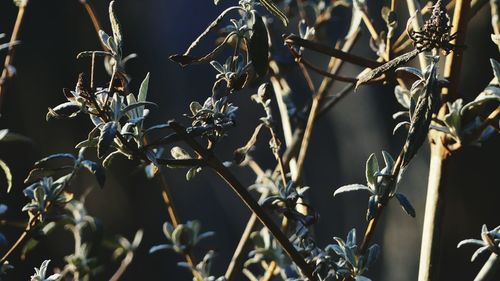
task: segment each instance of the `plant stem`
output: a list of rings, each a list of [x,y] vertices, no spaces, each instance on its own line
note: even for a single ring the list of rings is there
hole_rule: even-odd
[[[303,257],[295,248],[286,236],[274,222],[272,219],[258,203],[247,190],[236,178],[215,156],[212,152],[207,150],[187,134],[184,127],[174,121],[170,121],[169,123],[172,129],[183,138],[186,143],[200,155],[208,164],[233,190],[247,206],[268,229],[280,244],[291,259],[308,279],[315,280],[313,276],[311,266],[307,264]]]
[[[10,74],[9,73],[9,66],[13,63],[15,50],[14,49],[15,42],[17,41],[20,29],[24,18],[26,7],[28,3],[28,0],[24,0],[26,1],[22,1],[18,9],[18,13],[16,19],[11,36],[9,43],[9,45],[3,66],[4,66],[0,78],[0,110],[1,110],[5,93],[5,83]]]
[[[230,262],[226,270],[225,277],[228,281],[230,280],[235,269],[238,264],[242,258],[242,253],[244,248],[257,221],[257,216],[253,213],[252,213],[242,234],[239,242],[234,252]],[[266,176],[264,172],[256,162],[252,160],[248,161],[248,166],[253,170],[256,175],[261,177]],[[259,200],[265,199],[268,195],[268,192],[264,192],[261,196]]]
[[[439,266],[441,250],[443,205],[444,203],[443,195],[446,191],[447,185],[447,179],[450,175],[447,174],[448,159],[447,157],[448,153],[441,140],[442,133],[433,130],[428,134],[431,141],[431,158],[428,183],[426,204],[424,218],[421,250],[420,254],[419,281],[439,280]],[[443,88],[443,101],[450,101],[455,100],[458,96],[457,92],[459,83],[460,73],[463,55],[463,48],[458,47],[454,50],[452,55],[447,57],[445,64],[444,75],[450,83],[448,88]],[[455,6],[451,34],[457,33],[457,37],[452,43],[458,46],[463,46],[465,40],[466,30],[469,18],[468,14],[470,7],[470,0],[457,0]],[[446,113],[446,106],[442,106],[437,118],[442,120]]]
[[[420,6],[419,1],[415,0],[407,0],[407,3],[408,11],[410,15],[411,16],[415,15],[415,17],[412,21],[412,27],[414,31],[420,31],[420,30],[424,23],[422,15],[419,11],[420,11]],[[425,69],[429,63],[428,57],[427,56],[427,52],[420,52],[418,58],[419,56],[420,67],[421,69]],[[407,39],[410,40],[411,42],[411,39]]]
[[[500,265],[500,260],[499,256],[495,253],[491,253],[490,256],[479,272],[476,276],[474,280],[475,281],[486,281],[493,280],[495,274],[497,270]]]
[[[112,276],[109,280],[110,281],[118,281],[124,273],[132,261],[134,256],[133,253],[129,253],[122,261],[120,264],[119,268],[117,270]]]
[[[96,33],[98,36],[99,38],[99,31],[102,30],[101,25],[97,17],[89,0],[80,0],[81,4],[83,5],[87,12],[91,20]],[[98,38],[99,43],[100,42],[102,49],[106,51],[108,50],[107,48],[102,41]]]

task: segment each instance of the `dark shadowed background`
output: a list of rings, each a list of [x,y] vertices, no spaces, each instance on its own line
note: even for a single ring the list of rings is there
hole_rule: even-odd
[[[89,60],[75,60],[79,51],[99,49],[99,42],[88,16],[78,0],[34,1],[29,2],[14,62],[18,75],[9,83],[0,121],[0,126],[33,139],[33,144],[8,144],[0,147],[0,157],[11,166],[15,180],[14,191],[8,194],[1,190],[1,198],[11,207],[5,217],[14,220],[26,219],[18,210],[27,202],[21,191],[24,187],[22,182],[34,161],[49,154],[61,152],[75,153],[74,145],[84,139],[92,126],[85,116],[70,120],[44,121],[47,108],[63,102],[62,88],[73,88],[79,73],[89,69]],[[400,109],[389,86],[364,87],[341,102],[319,122],[313,133],[304,173],[305,183],[311,187],[309,200],[321,216],[316,229],[317,240],[320,245],[331,243],[333,236],[345,237],[351,228],[356,227],[361,235],[365,225],[364,219],[368,195],[363,193],[346,194],[333,199],[333,191],[342,184],[364,183],[364,163],[370,153],[386,150],[394,154],[398,153],[404,137],[403,133],[391,134],[395,122],[390,115]],[[221,1],[221,6],[214,6],[211,0],[198,1],[118,0],[117,5],[124,38],[124,53],[138,53],[138,58],[128,64],[127,72],[132,76],[131,88],[135,93],[147,72],[151,72],[149,99],[161,106],[152,112],[148,125],[175,118],[182,122],[189,122],[182,114],[188,112],[190,100],[202,102],[210,95],[215,72],[210,65],[199,65],[182,69],[168,59],[169,55],[183,52],[193,39],[228,5],[235,4],[235,0]],[[124,160],[114,164],[107,174],[108,180],[104,189],[93,189],[86,199],[87,210],[102,223],[105,237],[121,234],[131,239],[138,228],[144,229],[145,235],[141,248],[122,280],[190,280],[190,272],[175,265],[181,258],[170,251],[148,255],[150,246],[166,242],[161,227],[168,218],[157,179],[148,181],[141,170]],[[465,238],[478,238],[483,222],[492,228],[500,224],[497,205],[500,192],[498,155],[500,151],[499,138],[495,137],[484,144],[483,148],[469,147],[453,156],[450,184],[444,226],[445,242],[442,280],[472,280],[486,256],[470,264],[471,248],[456,249],[456,243]],[[183,170],[164,170],[182,220],[200,219],[204,230],[213,230],[218,235],[201,243],[202,250],[196,254],[198,261],[207,249],[216,249],[218,253],[213,272],[222,276],[250,213],[223,182],[211,171],[205,171],[190,182],[186,182]],[[409,167],[401,186],[417,210],[416,220],[405,215],[395,201],[391,203],[374,240],[383,246],[381,257],[369,275],[374,280],[416,280],[429,158],[426,144]],[[460,93],[468,100],[474,98],[493,77],[489,63],[490,56],[498,59],[498,51],[489,39],[491,31],[489,7],[484,7],[470,23]],[[10,262],[16,266],[7,280],[27,280],[44,259],[52,259],[51,268],[64,265],[63,257],[72,252],[73,242],[69,232],[59,230],[43,240],[38,249],[29,254],[26,261],[20,261],[17,254]],[[233,103],[239,107],[237,125],[217,150],[222,159],[229,159],[233,150],[242,145],[250,136],[263,111],[249,99],[255,88],[232,96]],[[0,5],[0,33],[10,34],[18,9],[8,0],[1,0]],[[253,156],[266,168],[273,168],[275,163],[265,141],[261,141]],[[94,280],[107,280],[119,264],[103,254],[101,262],[106,266]],[[111,32],[107,16],[108,1],[95,1],[95,10],[107,32]],[[376,56],[368,49],[368,33],[364,32],[353,52],[372,57]],[[248,186],[256,177],[247,169],[233,168],[239,179]],[[1,230],[12,243],[21,230],[1,226]],[[86,177],[74,190],[77,194],[92,182]],[[103,85],[108,78],[102,68],[97,74],[98,82]],[[344,73],[354,77],[360,69],[348,65]],[[307,93],[297,90],[294,94],[298,100],[307,100]],[[298,75],[295,89],[305,89]],[[314,57],[318,63],[326,63],[326,58]],[[212,46],[210,42],[204,44],[200,52]],[[332,94],[341,87],[340,83],[333,88]],[[405,11],[404,1],[400,1],[401,10]],[[240,275],[236,280],[247,280]],[[290,29],[296,33],[295,24]]]

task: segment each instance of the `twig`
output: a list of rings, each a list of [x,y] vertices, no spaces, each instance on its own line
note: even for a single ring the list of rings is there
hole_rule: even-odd
[[[9,45],[3,66],[4,66],[2,73],[0,77],[0,110],[1,110],[5,93],[5,83],[9,75],[9,66],[13,63],[15,50],[14,47],[16,41],[17,41],[20,29],[24,18],[26,7],[28,3],[28,0],[24,0],[26,1],[21,1],[18,9],[18,13],[16,19],[11,36],[9,43]]]
[[[418,280],[423,281],[436,280],[440,279],[439,274],[440,251],[443,205],[444,203],[442,194],[446,192],[448,175],[446,173],[448,162],[446,149],[440,139],[442,133],[435,131],[431,131],[429,135],[431,142],[431,161],[429,169],[429,177],[423,227],[422,241],[420,259],[419,276]],[[458,96],[457,90],[459,83],[460,70],[462,62],[463,52],[463,48],[458,48],[453,51],[453,56],[448,56],[445,63],[444,76],[450,81],[449,88],[445,88],[443,96],[445,101],[455,100]],[[467,25],[470,18],[468,14],[470,7],[470,0],[457,0],[455,6],[451,34],[457,33],[457,38],[451,43],[460,46],[464,45]],[[446,106],[443,106],[438,114],[438,119],[442,119],[446,113]]]
[[[97,34],[99,35],[99,31],[102,30],[101,25],[97,17],[89,0],[80,0],[81,3],[85,8],[91,20],[96,33]],[[103,50],[107,50],[107,48],[102,41],[98,38],[98,40],[100,43]]]
[[[303,39],[296,35],[291,34],[285,37],[285,43],[302,47],[327,55],[338,58],[344,61],[361,66],[372,68],[375,68],[381,65],[382,63],[351,54],[343,51],[332,48],[323,44]]]
[[[233,254],[230,262],[226,270],[225,277],[228,281],[232,278],[232,274],[233,274],[236,267],[242,258],[243,257],[242,253],[244,248],[257,221],[257,216],[253,213],[252,213],[242,234],[239,241],[237,246]],[[252,160],[249,160],[248,165],[254,172],[258,176],[262,177],[266,174],[264,172],[256,162]],[[266,192],[261,195],[260,201],[261,200],[267,197],[268,193]]]
[[[407,0],[407,3],[408,11],[410,15],[411,16],[415,15],[415,17],[412,21],[412,27],[414,31],[420,31],[424,23],[422,15],[419,11],[421,10],[420,7],[419,1],[415,0]],[[429,60],[426,52],[420,52],[418,56],[419,58],[420,67],[421,69],[425,69],[429,64]]]
[[[208,164],[233,190],[247,206],[250,210],[256,214],[259,219],[273,235],[283,248],[287,254],[307,278],[311,280],[315,280],[313,276],[311,267],[305,260],[271,218],[257,202],[246,189],[235,177],[215,156],[212,152],[207,150],[187,134],[184,127],[174,121],[170,121],[169,123],[172,129],[183,138],[185,142],[201,156]]]
[[[120,264],[119,268],[117,270],[112,276],[109,280],[110,281],[118,281],[124,273],[132,261],[134,256],[134,254],[132,253],[128,253],[125,258],[124,258]]]
[[[490,256],[479,272],[476,276],[474,280],[475,281],[486,281],[493,280],[495,273],[500,265],[500,260],[499,256],[495,253],[491,253]]]

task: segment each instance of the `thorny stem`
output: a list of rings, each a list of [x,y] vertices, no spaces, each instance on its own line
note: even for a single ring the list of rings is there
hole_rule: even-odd
[[[18,13],[16,19],[11,36],[9,43],[9,45],[3,66],[4,66],[0,78],[0,111],[2,106],[5,93],[5,83],[9,75],[9,68],[13,61],[14,57],[14,51],[15,53],[14,46],[17,40],[22,23],[24,18],[26,7],[28,4],[28,0],[24,0],[26,1],[22,1],[18,9]]]
[[[184,127],[174,121],[170,121],[169,123],[171,127],[178,135],[182,137],[184,141],[202,157],[208,164],[233,190],[247,206],[250,210],[256,214],[259,219],[273,235],[283,248],[287,254],[307,278],[311,280],[315,280],[313,276],[311,266],[307,263],[299,252],[295,248],[286,236],[274,222],[272,219],[251,195],[247,190],[236,178],[215,156],[212,152],[207,150],[187,134]]]
[[[499,256],[495,253],[491,253],[490,256],[479,272],[476,276],[474,280],[475,281],[486,281],[493,280],[494,277],[497,270],[500,265],[500,260]]]
[[[429,135],[431,142],[431,161],[429,169],[429,177],[423,227],[422,241],[420,257],[419,281],[431,281],[439,279],[439,263],[440,261],[442,233],[441,234],[444,199],[443,201],[443,195],[446,191],[447,187],[448,170],[447,151],[440,139],[442,133],[435,131],[431,131]],[[445,101],[450,101],[455,100],[458,96],[458,86],[463,54],[463,48],[458,48],[453,51],[453,55],[446,58],[444,73],[444,77],[450,81],[449,88],[445,88],[443,96]],[[456,39],[451,43],[457,46],[463,46],[465,39],[467,25],[469,18],[470,0],[457,0],[455,6],[451,34],[457,33]],[[446,113],[446,106],[443,106],[438,114],[438,119],[442,119]]]

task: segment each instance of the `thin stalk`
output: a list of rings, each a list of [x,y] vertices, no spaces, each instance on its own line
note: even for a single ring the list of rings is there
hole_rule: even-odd
[[[5,93],[5,83],[9,75],[9,66],[13,63],[15,50],[14,47],[15,43],[18,39],[19,32],[24,18],[26,7],[28,3],[28,0],[21,1],[20,6],[19,4],[18,12],[9,43],[9,47],[7,51],[7,54],[4,61],[2,73],[0,77],[0,110],[1,110]]]
[[[371,36],[374,41],[378,41],[379,37],[379,36],[376,30],[367,14],[363,11],[361,14],[362,14],[362,19],[369,32]]]
[[[250,210],[256,214],[258,218],[263,224],[273,235],[287,254],[307,278],[311,280],[315,280],[313,275],[311,266],[307,263],[299,252],[295,248],[286,236],[274,222],[271,218],[252,196],[248,191],[226,167],[215,156],[212,152],[207,150],[187,134],[184,127],[173,121],[169,122],[171,127],[178,135],[182,137],[184,141],[202,157],[209,165],[233,190],[247,206]]]
[[[431,142],[431,158],[428,183],[426,204],[424,218],[421,250],[420,254],[419,281],[440,280],[439,276],[440,248],[442,240],[442,221],[444,200],[442,195],[446,192],[447,184],[447,179],[450,175],[447,174],[448,159],[447,157],[448,153],[441,140],[442,133],[432,130],[429,135]],[[452,55],[447,57],[445,62],[444,75],[450,82],[449,87],[444,89],[443,97],[445,101],[450,101],[455,100],[458,96],[457,90],[459,85],[459,81],[463,55],[463,48],[457,48]],[[457,0],[455,6],[451,34],[457,33],[457,38],[451,43],[460,46],[464,44],[468,21],[470,18],[468,14],[470,7],[471,0]],[[447,112],[444,105],[438,113],[438,119],[442,119]]]
[[[225,277],[228,281],[231,279],[235,269],[238,264],[243,257],[242,253],[244,248],[257,221],[257,216],[253,213],[252,213],[243,232],[241,236],[238,244],[234,252],[230,262],[226,270]],[[265,174],[264,172],[256,162],[252,160],[248,161],[248,165],[254,172],[258,176],[264,176]],[[267,197],[268,193],[264,192],[260,197],[259,201]]]
[[[500,25],[499,6],[499,1],[497,0],[490,0],[491,19],[491,23],[493,31],[495,35],[499,35],[500,33]],[[498,46],[498,47],[500,51],[500,46]]]
[[[407,3],[408,11],[410,15],[411,16],[415,15],[415,17],[412,21],[412,27],[414,31],[420,31],[424,23],[422,15],[419,11],[421,10],[420,5],[418,0],[407,0]],[[420,52],[418,56],[421,69],[425,69],[429,64],[429,60],[426,52]]]
[[[313,98],[306,126],[302,138],[300,147],[298,152],[297,163],[297,176],[296,181],[300,181],[300,180],[305,159],[309,145],[311,135],[317,119],[318,118],[318,114],[322,105],[327,92],[330,87],[333,80],[326,80],[324,79],[317,94]],[[352,47],[356,41],[359,33],[350,38],[343,46],[342,51],[347,53]],[[328,71],[334,76],[339,71],[343,63],[343,60],[339,60],[332,63],[332,68]]]
[[[132,261],[133,259],[134,254],[132,253],[128,253],[125,258],[121,262],[119,267],[109,280],[110,281],[118,281],[125,272],[128,267]]]
[[[81,4],[83,5],[91,20],[96,33],[99,37],[99,31],[102,30],[101,25],[97,17],[91,4],[89,0],[80,0]],[[103,50],[108,50],[107,48],[101,40],[99,38],[99,41]]]
[[[500,260],[499,256],[495,253],[491,253],[490,256],[479,272],[476,276],[474,280],[475,281],[488,281],[493,280],[494,277],[497,270],[500,265]]]

